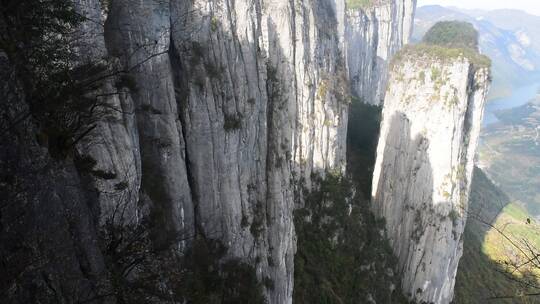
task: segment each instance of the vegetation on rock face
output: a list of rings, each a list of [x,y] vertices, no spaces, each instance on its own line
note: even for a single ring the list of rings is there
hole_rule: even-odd
[[[478,33],[472,24],[466,22],[452,21],[443,21],[437,23],[430,28],[423,38],[424,43],[432,45],[436,45],[453,48],[469,48],[473,50],[478,50]]]
[[[85,39],[90,30],[83,25],[87,20],[76,11],[72,1],[59,0],[39,1],[24,0],[20,1],[6,0],[0,7],[0,56],[1,96],[11,98],[0,98],[0,135],[15,139],[13,152],[26,151],[22,159],[12,157],[7,145],[0,147],[2,156],[10,154],[10,163],[0,162],[0,194],[9,193],[13,200],[6,204],[0,201],[0,274],[1,303],[99,303],[103,302],[126,303],[195,303],[214,304],[237,303],[264,304],[263,286],[270,288],[272,283],[269,279],[259,282],[254,267],[244,261],[226,257],[226,248],[218,241],[199,235],[182,240],[162,229],[156,234],[157,221],[154,216],[126,225],[118,212],[95,228],[90,222],[97,219],[85,213],[93,193],[88,197],[78,196],[79,177],[88,174],[102,180],[110,180],[117,177],[115,172],[96,169],[96,160],[88,156],[75,155],[78,177],[70,165],[72,151],[78,140],[94,129],[101,114],[106,114],[107,98],[126,88],[136,91],[129,67],[116,71],[109,62],[90,54],[95,52]],[[49,154],[61,160],[52,162],[33,147],[33,142],[26,137],[26,127],[35,125],[37,143],[48,148]],[[241,115],[226,116],[225,130],[234,130],[241,127]],[[129,184],[123,180],[115,184],[114,191],[127,191]],[[161,113],[149,104],[140,106],[140,111],[155,114]],[[66,188],[59,188],[52,180],[64,181],[69,177]],[[41,185],[41,177],[50,177],[51,185]],[[88,246],[90,242],[101,245],[94,251]],[[50,212],[49,217],[41,219],[44,210]],[[159,141],[158,146],[169,146],[169,142]],[[17,301],[20,293],[27,300]],[[17,214],[16,220],[11,221],[11,214]],[[8,239],[12,245],[3,247]],[[15,227],[15,223],[30,227]],[[53,232],[63,236],[53,236]],[[212,71],[218,73],[219,67]]]
[[[409,303],[401,293],[399,277],[395,272],[396,262],[391,249],[384,236],[384,224],[370,213],[369,204],[358,195],[352,195],[352,182],[341,176],[329,174],[323,179],[317,178],[318,189],[306,194],[305,207],[295,211],[295,226],[298,238],[297,251],[295,258],[295,285],[293,299],[294,303],[355,303],[373,300],[379,303]]]
[[[40,125],[40,135],[52,156],[64,157],[82,137],[92,130],[95,119],[103,110],[102,101],[96,96],[95,91],[102,86],[109,68],[108,64],[101,60],[88,60],[80,54],[80,47],[84,42],[83,34],[76,31],[86,19],[77,13],[71,1],[54,0],[50,1],[4,1],[0,12],[2,16],[0,23],[0,53],[7,58],[9,67],[23,92],[28,111],[24,113],[18,113],[17,118],[11,123],[11,127],[24,120],[32,118]]]
[[[434,25],[425,35],[422,42],[416,45],[409,45],[404,47],[394,58],[391,65],[392,69],[398,63],[407,60],[413,60],[417,62],[423,62],[423,59],[427,59],[436,60],[444,62],[461,58],[465,58],[475,65],[481,68],[488,68],[492,65],[489,57],[478,53],[478,33],[471,24],[462,22],[450,21],[448,22],[440,22]]]
[[[421,43],[423,44],[411,45],[405,46],[394,58],[392,61],[391,68],[395,67],[398,62],[402,62],[406,60],[413,60],[417,62],[423,58],[437,60],[442,62],[446,62],[462,58],[466,58],[472,63],[481,68],[489,68],[491,65],[491,61],[489,57],[480,54],[472,49],[466,48],[450,48],[437,45],[432,45]]]
[[[241,115],[237,114],[235,115],[231,115],[225,114],[224,117],[224,122],[223,126],[225,131],[229,132],[240,129],[242,124],[242,119]]]
[[[364,9],[373,6],[376,0],[347,0],[346,2],[348,10],[349,9]]]

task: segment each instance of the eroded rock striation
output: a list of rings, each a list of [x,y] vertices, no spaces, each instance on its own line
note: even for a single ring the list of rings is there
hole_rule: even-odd
[[[404,292],[408,292],[410,297],[420,302],[435,303],[451,303],[458,262],[462,254],[462,236],[466,219],[467,207],[475,154],[489,81],[489,68],[486,59],[477,54],[471,54],[472,50],[448,49],[437,46],[420,45],[413,47],[408,47],[399,54],[391,69],[389,86],[385,101],[372,189],[373,207],[378,215],[385,218],[387,231],[395,254],[398,258]]]
[[[396,52],[400,50],[403,45],[407,44],[411,35],[416,4],[416,0],[375,0],[361,8],[352,8],[347,10],[347,24],[345,31],[348,69],[352,95],[366,103],[378,105],[383,103],[387,82],[389,62]]]
[[[67,179],[73,180],[74,207],[60,208],[66,189],[55,187],[59,202],[49,205],[51,213],[59,217],[73,208],[79,210],[76,221],[90,225],[70,232],[75,240],[86,240],[82,251],[92,257],[73,257],[74,262],[95,267],[95,271],[80,273],[68,265],[56,267],[92,285],[103,272],[103,258],[96,240],[100,227],[108,222],[136,224],[146,219],[153,220],[152,239],[159,245],[181,238],[178,247],[188,246],[195,235],[219,241],[226,249],[224,260],[238,259],[253,265],[260,280],[267,282],[265,292],[270,303],[291,303],[295,238],[292,213],[295,206],[295,186],[300,185],[310,188],[312,174],[344,170],[348,99],[348,86],[344,53],[345,3],[340,0],[310,1],[295,3],[288,1],[141,1],[119,0],[101,3],[97,0],[84,0],[75,2],[76,11],[89,19],[80,25],[81,40],[76,47],[81,61],[107,59],[121,74],[104,83],[101,89],[108,111],[76,146],[77,171],[72,161],[61,163]],[[48,203],[44,196],[34,196],[38,211]],[[61,244],[68,237],[56,233],[55,239]],[[16,145],[36,145],[28,139]],[[47,173],[49,177],[61,175],[55,171]],[[3,216],[2,221],[12,221],[11,217]],[[68,231],[67,225],[55,229]],[[54,282],[64,288],[65,281]],[[72,290],[93,289],[86,286]],[[33,152],[47,154],[46,149]],[[71,256],[76,250],[67,248]],[[29,243],[33,232],[28,231]]]
[[[102,130],[93,134],[79,150],[96,159],[96,167],[105,172],[114,172],[115,178],[105,181],[95,178],[93,182],[99,190],[113,190],[120,182],[126,186],[118,197],[133,193],[127,203],[139,201],[138,206],[127,207],[131,214],[142,216],[147,212],[161,223],[157,237],[166,239],[167,234],[201,235],[221,242],[227,249],[226,258],[238,258],[255,265],[258,276],[274,282],[266,292],[271,303],[291,303],[293,259],[295,249],[292,213],[294,206],[294,184],[301,179],[308,185],[312,173],[344,169],[347,116],[347,86],[345,64],[342,54],[344,3],[340,1],[295,3],[284,1],[189,2],[161,1],[139,2],[113,1],[107,13],[104,35],[108,52],[127,70],[134,81],[134,88],[124,88],[118,103],[124,110],[116,120],[104,122]],[[100,195],[100,210],[115,209],[119,202]]]

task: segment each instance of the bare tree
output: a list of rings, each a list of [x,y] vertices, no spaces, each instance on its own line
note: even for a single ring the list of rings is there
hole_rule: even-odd
[[[492,301],[503,300],[515,300],[519,298],[527,303],[531,301],[535,302],[539,300],[534,298],[540,296],[540,250],[535,244],[531,236],[525,237],[513,234],[509,228],[510,223],[497,223],[497,217],[500,213],[490,218],[486,218],[481,209],[467,213],[468,221],[476,221],[500,237],[500,242],[496,244],[499,250],[504,252],[504,256],[494,262],[494,270],[498,273],[512,286],[517,289],[510,293],[499,290],[490,290],[491,295],[486,300]],[[528,218],[521,224],[528,225],[533,233],[540,234],[532,219]]]

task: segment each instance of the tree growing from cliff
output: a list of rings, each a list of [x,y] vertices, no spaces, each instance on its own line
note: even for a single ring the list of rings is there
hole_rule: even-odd
[[[508,231],[506,225],[511,225],[511,223],[501,226],[495,223],[474,217],[471,220],[478,220],[500,236],[499,241],[500,250],[506,253],[494,264],[495,270],[505,278],[509,285],[513,286],[513,292],[506,292],[499,290],[491,290],[492,295],[489,299],[493,301],[515,300],[519,300],[525,303],[540,303],[540,250],[537,239],[540,232],[538,232],[530,218],[523,219],[523,225],[529,225],[531,230],[526,236]]]
[[[511,199],[491,181],[487,175],[479,168],[475,168],[467,214],[467,223],[464,235],[464,252],[457,275],[455,302],[464,304],[473,303],[540,303],[540,299],[538,259],[538,225],[517,205],[510,203]]]
[[[0,51],[8,59],[8,66],[17,80],[19,89],[28,107],[15,112],[6,110],[10,105],[2,104],[4,114],[9,122],[7,128],[0,130],[3,133],[8,132],[20,122],[30,118],[35,120],[40,129],[38,137],[48,147],[52,155],[62,156],[79,140],[94,128],[93,123],[102,102],[96,95],[96,91],[102,84],[104,74],[108,66],[103,60],[82,61],[77,46],[82,39],[78,28],[85,19],[77,13],[71,1],[55,0],[46,1],[12,0],[2,0],[0,26]]]
[[[157,246],[150,233],[153,229],[151,220],[144,220],[139,223],[125,223],[123,214],[127,204],[118,204],[116,209],[107,219],[101,230],[100,239],[109,275],[104,285],[107,286],[102,294],[90,299],[103,298],[115,299],[119,303],[151,303],[155,302],[209,304],[226,304],[231,303],[264,304],[263,285],[259,281],[253,266],[236,259],[224,259],[227,250],[219,241],[204,237],[202,234],[184,235],[182,240],[177,237],[182,233],[168,236],[168,241],[164,246],[162,242]],[[178,246],[186,241],[190,246]]]

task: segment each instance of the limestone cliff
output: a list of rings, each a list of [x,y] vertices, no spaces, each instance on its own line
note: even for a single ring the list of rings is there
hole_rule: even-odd
[[[150,205],[163,211],[167,230],[192,231],[221,241],[227,248],[227,257],[243,259],[256,265],[260,277],[267,277],[274,282],[273,289],[267,290],[271,303],[287,303],[291,302],[294,246],[294,230],[292,219],[294,205],[293,184],[303,178],[308,185],[311,173],[343,168],[345,152],[345,130],[347,114],[346,91],[347,86],[341,47],[344,3],[337,1],[306,2],[300,5],[285,1],[187,2],[163,2],[135,4],[130,1],[114,1],[106,25],[107,47],[128,67],[144,62],[133,71],[137,89],[126,93],[126,98],[135,112],[138,143],[132,142],[140,153],[141,165],[141,183],[131,183],[129,188],[147,198]],[[167,51],[145,62],[145,58]],[[150,48],[142,46],[149,43],[155,42]]]
[[[366,103],[379,105],[384,99],[388,74],[388,64],[395,53],[400,50],[403,45],[408,43],[412,30],[416,0],[375,0],[361,8],[352,8],[347,10],[347,22],[345,31],[348,68],[352,94]]]
[[[344,170],[348,99],[348,88],[343,49],[345,3],[339,0],[291,2],[287,1],[142,1],[120,0],[110,1],[82,0],[76,2],[76,10],[88,19],[81,26],[82,38],[76,48],[81,61],[106,59],[122,74],[104,83],[101,89],[108,112],[96,121],[96,126],[76,147],[77,159],[90,163],[90,173],[79,169],[82,183],[72,175],[76,172],[70,161],[65,164],[79,196],[76,204],[88,205],[92,212],[80,207],[82,219],[98,222],[96,229],[112,218],[119,223],[138,223],[150,218],[154,222],[152,237],[158,245],[180,238],[178,248],[187,247],[195,235],[219,241],[226,249],[224,260],[239,259],[254,266],[259,279],[268,282],[265,293],[270,303],[291,303],[293,283],[292,279],[295,238],[292,215],[295,204],[295,187],[300,184],[310,188],[312,174]],[[103,268],[102,257],[95,242],[87,244],[95,251],[96,267]],[[71,231],[74,239],[95,238],[97,233]],[[50,212],[61,217],[64,211],[52,203]],[[44,208],[46,199],[37,199]]]
[[[99,302],[114,303],[116,294],[110,294],[110,245],[102,241],[110,223],[136,229],[148,222],[153,249],[173,242],[175,250],[183,251],[190,247],[195,238],[218,241],[226,251],[220,262],[238,260],[253,266],[269,303],[292,303],[294,240],[293,211],[303,189],[311,189],[313,176],[344,172],[349,94],[348,69],[362,80],[362,84],[353,84],[355,94],[380,97],[387,60],[408,39],[415,0],[385,2],[353,18],[346,18],[343,0],[269,1],[188,1],[74,0],[76,14],[86,18],[73,32],[73,45],[66,45],[76,58],[75,70],[91,62],[104,64],[106,74],[85,98],[99,101],[100,115],[94,117],[84,136],[69,139],[72,144],[64,154],[53,156],[51,138],[43,135],[42,126],[32,112],[20,122],[19,112],[27,112],[29,104],[14,72],[18,67],[1,51],[2,81],[1,96],[9,106],[0,109],[7,132],[0,145],[2,176],[0,191],[9,203],[0,205],[0,254],[3,273],[7,274],[0,282],[9,303]],[[7,29],[0,19],[0,32]],[[27,264],[37,260],[41,265]]]
[[[469,50],[457,49],[447,49],[437,46],[420,45],[413,47],[408,47],[399,54],[391,69],[389,85],[384,104],[382,122],[374,174],[372,195],[375,212],[386,219],[386,228],[395,253],[398,258],[404,292],[408,292],[410,297],[420,302],[437,303],[448,303],[452,300],[454,284],[458,263],[462,253],[462,240],[475,153],[489,80],[489,72],[487,60]]]

